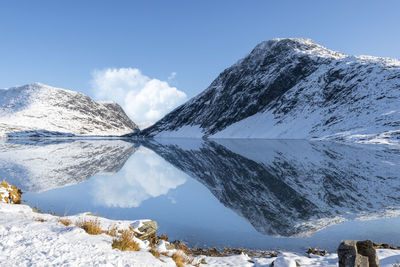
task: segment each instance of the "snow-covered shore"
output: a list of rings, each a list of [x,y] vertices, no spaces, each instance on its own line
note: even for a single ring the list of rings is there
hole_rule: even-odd
[[[112,241],[115,237],[106,234],[94,235],[89,235],[82,229],[73,224],[83,220],[97,220],[103,229],[109,229],[115,226],[119,229],[127,229],[131,226],[136,232],[145,220],[129,221],[116,221],[94,216],[89,213],[63,217],[73,223],[69,226],[61,224],[59,216],[34,212],[31,207],[24,205],[17,205],[0,202],[0,266],[52,266],[56,265],[73,266],[177,266],[171,257],[177,250],[167,250],[163,240],[155,249],[161,252],[166,252],[166,255],[161,254],[158,259],[149,252],[150,246],[148,241],[134,240],[141,246],[139,251],[122,251],[112,248]],[[275,260],[274,266],[296,266],[296,261],[302,266],[337,266],[337,255],[333,253],[322,256],[310,256],[286,252],[282,252],[275,258],[250,258],[246,254],[224,257],[213,257],[199,256],[191,259],[193,265],[200,266],[269,266]],[[377,252],[382,266],[392,266],[400,260],[400,250],[384,250],[378,249]]]

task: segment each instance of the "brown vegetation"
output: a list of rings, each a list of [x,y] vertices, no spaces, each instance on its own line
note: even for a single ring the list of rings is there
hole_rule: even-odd
[[[116,237],[118,235],[119,231],[117,226],[115,225],[112,226],[112,227],[105,231],[105,234],[109,235],[113,237]]]
[[[172,258],[174,261],[177,267],[182,267],[185,265],[183,264],[188,264],[189,262],[182,254],[178,253],[174,253],[172,257]]]
[[[157,249],[152,248],[152,250],[151,248],[149,252],[155,257],[158,258],[160,258],[160,254],[159,251],[155,250]]]
[[[65,226],[68,226],[72,224],[72,222],[68,219],[60,218],[59,221],[61,223]]]
[[[21,204],[21,201],[22,191],[13,185],[8,184],[7,182],[3,180],[0,184],[0,188],[4,188],[8,193],[8,196],[2,196],[0,193],[0,202],[3,202],[15,204]]]
[[[112,247],[114,249],[118,249],[122,251],[136,251],[140,250],[139,244],[133,240],[133,232],[128,230],[123,230],[125,231],[122,231],[120,236],[117,238],[113,240]]]
[[[188,254],[190,250],[189,249],[185,244],[180,241],[173,241],[175,242],[171,242],[175,245],[176,249],[183,251],[186,254]]]
[[[96,219],[94,220],[90,220],[78,222],[76,225],[84,230],[89,234],[94,235],[102,234],[103,232],[100,226],[100,222]]]

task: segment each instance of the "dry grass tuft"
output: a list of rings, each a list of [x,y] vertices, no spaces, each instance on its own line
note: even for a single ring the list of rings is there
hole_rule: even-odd
[[[22,191],[18,188],[13,185],[8,184],[7,182],[3,180],[0,184],[0,188],[3,188],[6,192],[2,194],[0,192],[0,202],[3,202],[15,204],[21,204],[21,201]]]
[[[45,222],[48,221],[42,218],[35,218],[34,221],[43,222]]]
[[[140,250],[139,244],[133,240],[133,232],[128,230],[124,230],[118,238],[113,240],[112,247],[114,249],[118,249],[122,251],[136,251]]]
[[[182,250],[185,254],[188,254],[189,250],[189,249],[184,243],[180,242],[178,242],[177,247],[178,250]]]
[[[168,241],[168,235],[166,235],[162,234],[160,238],[161,239],[167,241]]]
[[[97,220],[91,220],[78,222],[76,225],[81,228],[85,230],[88,234],[95,235],[102,234],[103,232],[100,226],[100,222],[96,219]]]
[[[116,237],[120,231],[118,229],[116,225],[113,225],[112,227],[105,231],[105,234],[109,235],[113,237]]]
[[[62,218],[58,220],[60,221],[59,222],[63,224],[65,226],[69,226],[73,223],[68,219],[64,219]]]
[[[178,253],[174,253],[172,257],[172,258],[174,261],[177,267],[183,267],[185,263],[186,264],[189,264],[189,262],[182,254]]]
[[[155,249],[150,249],[150,251],[149,251],[154,257],[159,258],[160,258],[160,254],[159,251],[158,251]]]

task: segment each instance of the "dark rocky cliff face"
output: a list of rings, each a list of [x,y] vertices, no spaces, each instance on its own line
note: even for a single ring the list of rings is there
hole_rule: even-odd
[[[319,58],[313,58],[303,54],[292,54],[293,49],[300,45],[302,49],[312,49],[316,44],[302,44],[294,40],[287,39],[277,43],[271,42],[257,46],[248,56],[223,72],[213,82],[208,89],[193,100],[170,113],[158,123],[145,132],[149,132],[161,130],[173,130],[184,124],[199,125],[204,129],[206,134],[212,134],[224,128],[233,123],[264,110],[267,105],[293,87],[297,82],[306,77],[318,68]]]
[[[325,48],[308,39],[274,39],[260,44],[247,56],[221,73],[206,90],[176,109],[152,126],[142,131],[143,136],[162,136],[166,134],[174,137],[174,132],[185,126],[195,126],[201,129],[203,136],[226,137],[238,137],[275,138],[281,136],[288,138],[306,138],[330,136],[340,132],[352,130],[361,131],[362,125],[352,124],[358,117],[366,123],[376,122],[378,126],[372,127],[371,133],[377,134],[394,129],[388,124],[400,122],[400,115],[394,115],[390,118],[382,118],[366,114],[370,108],[377,112],[384,113],[397,102],[400,94],[400,61],[367,57],[352,57]],[[257,133],[257,127],[252,125],[247,132],[242,130],[253,122],[237,126],[242,131],[230,132],[229,127],[256,114],[263,114],[258,123],[264,124],[263,133]],[[307,128],[298,134],[299,126],[295,125],[296,120],[303,120]]]

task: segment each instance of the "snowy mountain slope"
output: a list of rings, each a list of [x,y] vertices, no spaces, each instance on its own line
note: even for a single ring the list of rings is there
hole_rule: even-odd
[[[381,217],[400,216],[400,182],[399,178],[400,164],[400,155],[399,150],[376,147],[352,146],[328,142],[252,140],[218,140],[218,142],[202,141],[190,147],[186,144],[181,145],[179,138],[172,142],[163,142],[164,138],[143,143],[175,166],[202,183],[212,192],[221,203],[249,221],[261,233],[276,236],[299,237],[309,236],[331,225],[338,224],[346,220],[368,220]]]
[[[46,140],[42,142],[32,142],[29,140],[16,139],[5,142],[0,141],[0,177],[19,187],[24,191],[39,192],[66,186],[78,183],[85,181],[96,174],[115,173],[120,170],[131,155],[135,152],[137,148],[134,144],[120,140],[63,140],[59,141],[55,140]]]
[[[258,44],[250,54],[222,72],[205,91],[168,114],[154,125],[143,131],[142,135],[162,137],[197,137],[201,136],[217,138],[283,138],[308,139],[312,138],[377,142],[383,139],[388,139],[396,142],[400,136],[400,61],[366,56],[350,56],[330,50],[308,39],[274,39]]]
[[[117,136],[137,131],[138,127],[130,120],[122,109],[118,104],[109,102],[96,102],[81,93],[53,87],[38,83],[34,83],[28,85],[6,89],[0,89],[0,135],[12,137],[21,136],[37,136],[72,135],[88,135]]]

